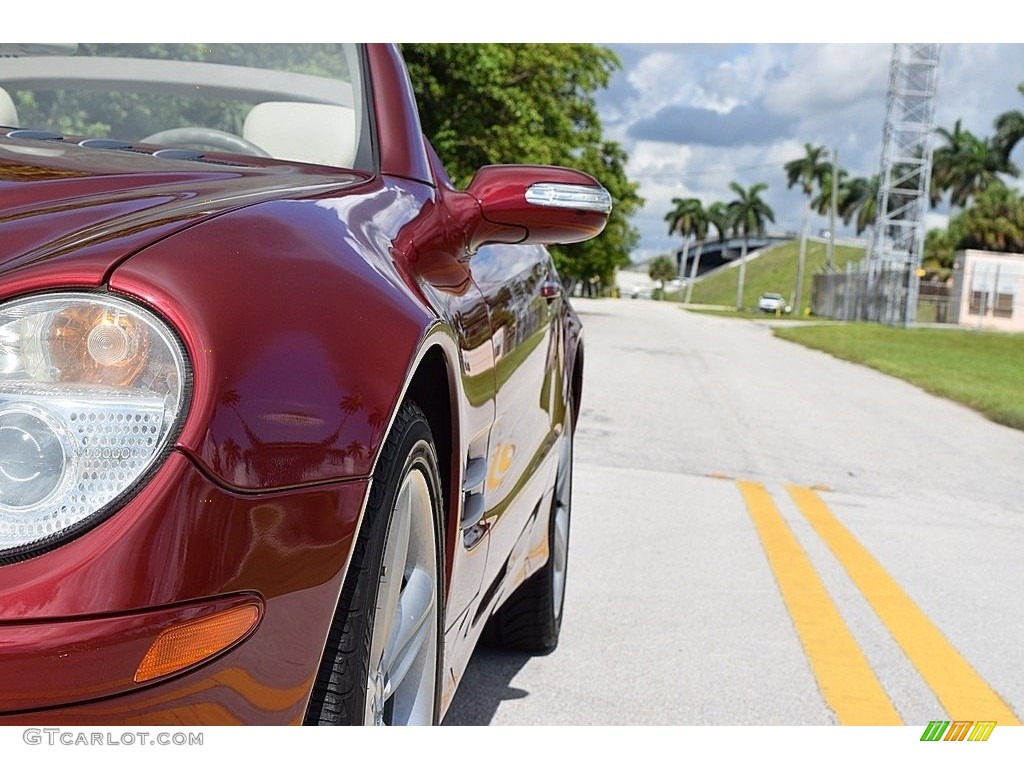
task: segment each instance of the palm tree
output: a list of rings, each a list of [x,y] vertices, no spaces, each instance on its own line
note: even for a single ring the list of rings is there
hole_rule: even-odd
[[[651,280],[656,282],[660,282],[663,286],[677,276],[677,270],[672,258],[666,255],[662,255],[655,258],[648,263],[648,274]]]
[[[704,244],[707,238],[710,225],[712,224],[709,211],[701,207],[699,216],[695,221],[694,235],[696,239],[696,244],[697,248],[687,284],[686,303],[689,304],[692,294],[693,286],[699,272],[699,267]]]
[[[806,253],[806,247],[811,206],[811,199],[815,186],[822,190],[823,178],[830,170],[830,164],[823,158],[826,151],[824,146],[815,146],[805,142],[805,155],[784,165],[789,188],[799,184],[806,200],[799,250],[795,291],[794,306],[799,309]]]
[[[999,174],[1018,175],[1018,170],[1008,160],[1004,160],[1001,148],[994,141],[978,137],[963,128],[958,118],[952,131],[942,128],[936,129],[936,133],[945,141],[944,145],[935,150],[933,156],[930,201],[934,207],[946,192],[950,192],[950,205],[964,208],[971,199],[995,183],[1003,184]]]
[[[839,212],[845,225],[855,221],[855,231],[858,236],[874,224],[877,217],[878,207],[879,175],[875,174],[870,179],[863,177],[856,177],[844,180],[840,188],[838,204]]]
[[[831,166],[822,177],[818,194],[810,202],[811,208],[820,215],[827,215],[831,209],[833,191]],[[842,187],[847,181],[849,174],[845,169],[839,168],[837,174],[836,185],[837,207],[842,199]]]
[[[952,131],[945,128],[936,128],[935,133],[945,144],[933,150],[932,166],[930,184],[930,203],[933,208],[939,203],[947,190],[946,181],[950,175],[957,158],[963,155],[971,134],[962,128],[962,120],[958,119],[954,124]]]
[[[996,136],[994,141],[1004,163],[1010,165],[1010,156],[1017,144],[1024,139],[1024,113],[1018,110],[1012,110],[1002,114],[995,120]],[[1024,95],[1024,82],[1017,87],[1023,97]]]
[[[750,235],[755,234],[759,235],[764,233],[766,221],[774,222],[774,212],[760,196],[760,193],[767,189],[767,185],[761,181],[746,189],[736,182],[731,182],[729,186],[738,197],[728,204],[733,230],[743,238],[737,289],[736,309],[741,310],[743,306],[742,302],[747,254]]]
[[[866,229],[872,229],[868,240],[867,253],[871,254],[875,233],[875,224],[878,213],[878,202],[880,178],[878,173],[869,178],[861,177],[855,177],[844,181],[839,190],[838,210],[844,224],[848,225],[854,220],[856,235],[860,236]]]
[[[242,458],[242,449],[232,437],[228,437],[224,442],[222,450],[229,478],[232,474],[234,468]]]
[[[696,235],[699,240],[703,236],[700,232],[706,232],[706,215],[701,202],[698,198],[672,198],[674,208],[664,217],[669,226],[668,231],[669,235],[678,234],[684,238],[684,249],[677,276],[681,277],[685,276],[685,267],[687,263],[691,237]]]
[[[712,227],[717,231],[717,241],[723,243],[728,236],[732,226],[730,214],[726,203],[718,201],[704,209],[704,217],[702,229],[697,235],[697,250],[691,270],[685,300],[686,305],[692,303],[692,299],[695,282],[699,271],[699,266],[703,248]]]
[[[717,242],[723,242],[727,237],[732,226],[731,219],[727,203],[718,201],[709,205],[706,211],[709,225],[714,226],[718,234]]]
[[[708,213],[699,198],[673,198],[674,209],[665,217],[670,226],[669,233],[677,232],[685,238],[683,258],[679,276],[684,278],[691,236],[695,239],[697,247],[695,258],[690,270],[690,279],[687,286],[686,304],[690,302],[692,294],[693,281],[697,275],[704,242],[707,236],[709,224]]]
[[[840,198],[840,187],[848,176],[847,170],[832,165],[822,178],[819,194],[811,201],[811,205],[818,214],[829,216],[829,238],[826,248],[826,271],[831,272],[833,268],[833,259],[836,234],[836,218],[838,214],[838,205]],[[833,161],[835,162],[837,155],[833,154]]]
[[[957,218],[956,223],[962,234],[960,247],[1013,253],[1024,251],[1024,196],[1004,185],[993,185],[979,195],[972,205]]]

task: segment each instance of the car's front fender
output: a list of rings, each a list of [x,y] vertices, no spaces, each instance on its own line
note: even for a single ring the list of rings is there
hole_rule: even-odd
[[[222,216],[150,246],[116,269],[109,283],[112,290],[134,296],[152,306],[175,326],[187,346],[194,370],[193,402],[177,444],[224,485],[243,490],[277,489],[368,475],[421,342],[435,316],[401,278],[388,256],[389,232],[417,211],[410,197],[380,186],[375,192],[327,200],[279,201],[257,205]]]

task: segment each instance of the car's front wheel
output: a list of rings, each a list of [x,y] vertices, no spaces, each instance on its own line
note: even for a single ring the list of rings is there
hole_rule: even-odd
[[[438,522],[442,499],[436,452],[427,420],[421,410],[410,402],[401,408],[378,463],[365,515],[307,712],[306,724],[428,725],[436,723],[439,711],[442,607],[440,537]]]

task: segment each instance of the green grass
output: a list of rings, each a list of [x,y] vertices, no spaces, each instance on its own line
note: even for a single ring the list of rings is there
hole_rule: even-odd
[[[790,299],[795,289],[799,244],[798,240],[766,249],[756,259],[748,260],[744,285],[743,306],[756,312],[757,300],[763,292],[776,292]],[[738,272],[737,268],[724,269],[700,279],[694,285],[692,303],[735,307]],[[801,294],[801,308],[794,307],[792,317],[804,314],[803,309],[810,306],[812,276],[824,270],[826,255],[826,245],[819,242],[808,242],[805,263],[803,286]],[[865,253],[863,248],[836,245],[833,260],[836,268],[842,270],[849,261],[857,262],[864,258]],[[686,295],[684,290],[676,299],[680,300]]]
[[[1008,334],[947,329],[905,329],[869,324],[819,325],[773,329],[775,335],[906,380],[932,393],[966,405],[998,423],[1024,431],[1024,334]]]

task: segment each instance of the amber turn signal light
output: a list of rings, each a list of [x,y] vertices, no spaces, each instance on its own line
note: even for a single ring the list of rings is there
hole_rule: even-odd
[[[102,306],[76,305],[62,310],[54,318],[50,332],[50,353],[64,380],[102,384],[118,387],[131,386],[149,362],[151,344],[150,334],[145,324],[125,313]]]
[[[250,604],[235,607],[207,616],[167,628],[160,633],[139,665],[134,678],[137,684],[176,672],[203,661],[228,647],[249,633],[258,623],[260,612],[258,607]]]

